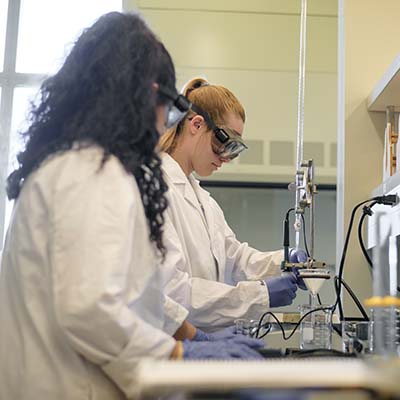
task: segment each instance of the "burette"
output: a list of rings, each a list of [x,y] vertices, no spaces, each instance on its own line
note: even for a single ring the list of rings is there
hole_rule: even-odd
[[[295,186],[296,190],[295,207],[295,221],[294,225],[295,233],[295,245],[297,250],[300,245],[300,236],[302,224],[302,214],[304,213],[304,209],[301,205],[302,199],[307,188],[304,186],[307,184],[301,171],[303,162],[303,151],[304,129],[304,109],[305,87],[305,72],[306,50],[306,30],[307,8],[307,0],[301,0],[300,36],[299,57],[298,91],[297,129],[296,156],[296,169]],[[313,255],[313,234],[311,240],[311,258]]]
[[[289,271],[294,268],[301,269],[300,274],[303,278],[322,279],[329,279],[329,273],[321,268],[327,267],[325,262],[314,259],[314,227],[315,223],[314,212],[314,196],[317,192],[314,182],[314,163],[312,159],[307,160],[303,160],[304,118],[305,82],[306,36],[307,0],[301,0],[300,36],[299,57],[298,96],[298,104],[296,148],[296,171],[294,184],[289,185],[290,190],[295,189],[295,220],[294,224],[295,236],[295,245],[296,249],[300,249],[300,237],[304,222],[304,215],[306,207],[310,209],[309,215],[310,241],[307,262],[289,262],[289,239],[288,216],[284,222],[284,259],[281,265],[282,271]]]

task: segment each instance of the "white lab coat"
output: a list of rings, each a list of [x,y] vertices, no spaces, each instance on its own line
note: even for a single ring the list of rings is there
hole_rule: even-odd
[[[178,163],[169,154],[163,154],[162,158],[164,174],[169,188],[168,194],[169,205],[166,215],[165,233],[164,237],[167,248],[167,259],[162,267],[165,293],[190,310],[188,320],[196,326],[207,330],[232,324],[236,318],[257,318],[269,308],[269,297],[267,288],[258,280],[280,275],[280,264],[283,258],[283,251],[261,252],[244,243],[239,242],[225,220],[222,210],[208,192],[201,188],[198,181],[191,175],[187,178]]]
[[[161,283],[153,246],[149,240],[149,233],[139,192],[134,178],[125,171],[119,161],[113,156],[99,171],[102,150],[93,146],[80,151],[72,150],[52,157],[27,179],[15,206],[4,249],[0,279],[0,400],[68,400],[110,400],[136,397],[135,368],[143,357],[168,358],[175,345],[175,340],[161,330],[163,326],[163,295],[160,291]]]

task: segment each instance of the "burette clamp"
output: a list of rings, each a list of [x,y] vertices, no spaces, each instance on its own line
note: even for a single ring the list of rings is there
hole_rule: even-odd
[[[308,258],[306,262],[298,263],[294,263],[284,260],[281,263],[281,271],[284,272],[289,272],[293,270],[293,269],[304,270],[321,270],[325,268],[327,264],[325,262],[316,260],[314,259]],[[329,276],[328,271],[325,272],[327,273],[329,278]]]

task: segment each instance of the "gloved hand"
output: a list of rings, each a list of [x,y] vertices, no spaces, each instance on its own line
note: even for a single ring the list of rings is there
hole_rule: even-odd
[[[289,251],[289,262],[294,263],[301,263],[306,262],[308,257],[306,252],[304,250],[300,249],[291,248]]]
[[[291,248],[289,251],[289,262],[297,263],[302,262],[306,262],[308,257],[306,252],[304,250],[300,249]],[[292,270],[294,273],[296,277],[297,281],[297,285],[303,290],[307,290],[307,288],[303,279],[301,279],[299,275],[298,268],[293,268]]]
[[[262,340],[249,338],[242,335],[237,335],[232,339],[210,342],[204,341],[202,342],[186,340],[183,341],[183,347],[184,351],[183,358],[186,359],[261,359],[263,358],[257,349],[264,347],[264,343]]]
[[[206,333],[201,330],[197,328],[196,333],[192,340],[195,341],[214,341],[230,339],[236,337],[236,327],[234,326],[230,326],[230,327],[223,329],[217,331],[212,333]]]
[[[284,275],[266,280],[264,281],[269,293],[270,303],[270,307],[276,307],[290,305],[295,297],[297,289],[297,279],[294,273],[289,273]]]
[[[299,270],[298,268],[292,268],[292,270],[296,278],[296,282],[299,287],[303,290],[307,290],[307,287],[303,279],[300,277]]]

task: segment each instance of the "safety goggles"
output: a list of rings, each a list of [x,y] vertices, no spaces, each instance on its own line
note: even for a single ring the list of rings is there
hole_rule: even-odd
[[[190,102],[185,96],[169,89],[163,85],[159,85],[158,91],[170,101],[167,107],[166,127],[171,128],[180,122],[188,113],[191,110],[204,118],[206,123],[213,132],[212,143],[212,148],[215,154],[222,158],[230,160],[234,159],[243,151],[248,148],[239,134],[232,129],[225,127],[217,127],[216,125],[207,112],[206,112]]]
[[[232,129],[225,127],[221,128],[214,125],[215,126],[211,128],[214,134],[212,138],[212,147],[214,152],[220,157],[226,159],[231,160],[237,157],[243,151],[248,148],[241,137],[237,132]]]
[[[166,116],[166,121],[165,125],[167,129],[171,128],[176,125],[185,117],[192,107],[192,103],[184,96],[160,84],[158,89],[159,93],[166,97],[169,101],[167,105]]]
[[[237,157],[243,151],[248,148],[244,141],[239,133],[232,129],[227,127],[218,127],[211,118],[208,113],[204,111],[193,105],[191,109],[200,115],[202,115],[210,129],[212,130],[213,134],[211,143],[213,151],[221,158],[231,160]]]

